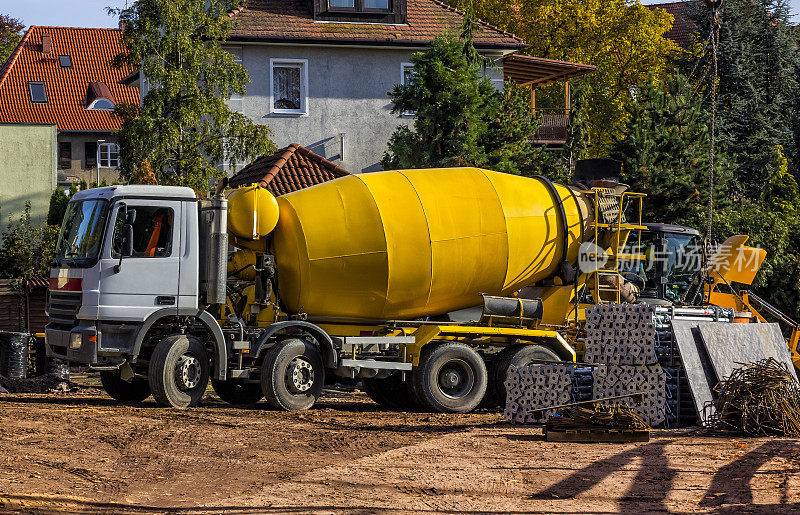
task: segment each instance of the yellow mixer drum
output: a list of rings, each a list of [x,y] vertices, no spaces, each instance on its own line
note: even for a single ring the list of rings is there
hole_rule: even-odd
[[[590,205],[577,191],[539,179],[521,177],[474,168],[392,171],[349,176],[279,197],[278,225],[273,233],[272,248],[278,267],[278,290],[288,312],[336,318],[389,320],[415,318],[438,314],[480,304],[480,294],[506,295],[555,273],[564,257],[565,238],[558,197],[567,216],[567,261],[575,264],[589,215]]]

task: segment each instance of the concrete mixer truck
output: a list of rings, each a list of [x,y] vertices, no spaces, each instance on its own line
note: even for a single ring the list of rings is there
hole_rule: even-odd
[[[418,405],[443,412],[464,412],[505,399],[504,382],[507,368],[537,361],[573,361],[577,355],[569,337],[581,320],[584,306],[603,300],[633,300],[637,288],[616,272],[578,267],[582,246],[589,245],[607,260],[619,259],[626,242],[641,229],[641,196],[613,183],[567,187],[542,178],[519,177],[473,168],[378,172],[346,177],[276,198],[258,184],[200,199],[189,188],[133,185],[98,188],[75,193],[67,208],[51,273],[46,342],[49,355],[98,370],[106,393],[120,401],[140,401],[151,395],[161,405],[183,408],[198,404],[210,381],[221,399],[240,405],[265,400],[285,411],[311,408],[326,385],[339,379],[359,380],[369,396],[384,406]]]

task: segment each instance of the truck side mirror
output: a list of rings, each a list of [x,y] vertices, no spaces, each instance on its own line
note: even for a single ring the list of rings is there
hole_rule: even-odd
[[[132,208],[128,208],[126,205],[125,214],[125,224],[128,225],[133,225],[136,219],[136,215],[137,215],[136,209]]]
[[[125,257],[131,257],[134,251],[133,240],[133,225],[130,223],[126,223],[123,228],[123,246],[122,250],[121,255]],[[135,210],[134,212],[134,219],[135,217]]]

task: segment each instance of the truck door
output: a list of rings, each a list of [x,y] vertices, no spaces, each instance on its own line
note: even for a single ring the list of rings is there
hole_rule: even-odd
[[[151,199],[126,199],[115,203],[101,261],[100,302],[100,319],[125,321],[141,321],[154,312],[160,309],[177,309],[177,299],[179,291],[180,256],[180,237],[181,202],[177,201],[166,201]],[[133,255],[124,257],[118,270],[114,270],[120,263],[120,253],[123,247],[123,228],[126,216],[133,219]]]

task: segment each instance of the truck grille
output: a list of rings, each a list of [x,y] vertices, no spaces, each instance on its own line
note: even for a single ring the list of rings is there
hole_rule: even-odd
[[[49,292],[48,311],[49,319],[52,324],[74,327],[77,322],[77,314],[81,306],[81,292],[51,291]]]

